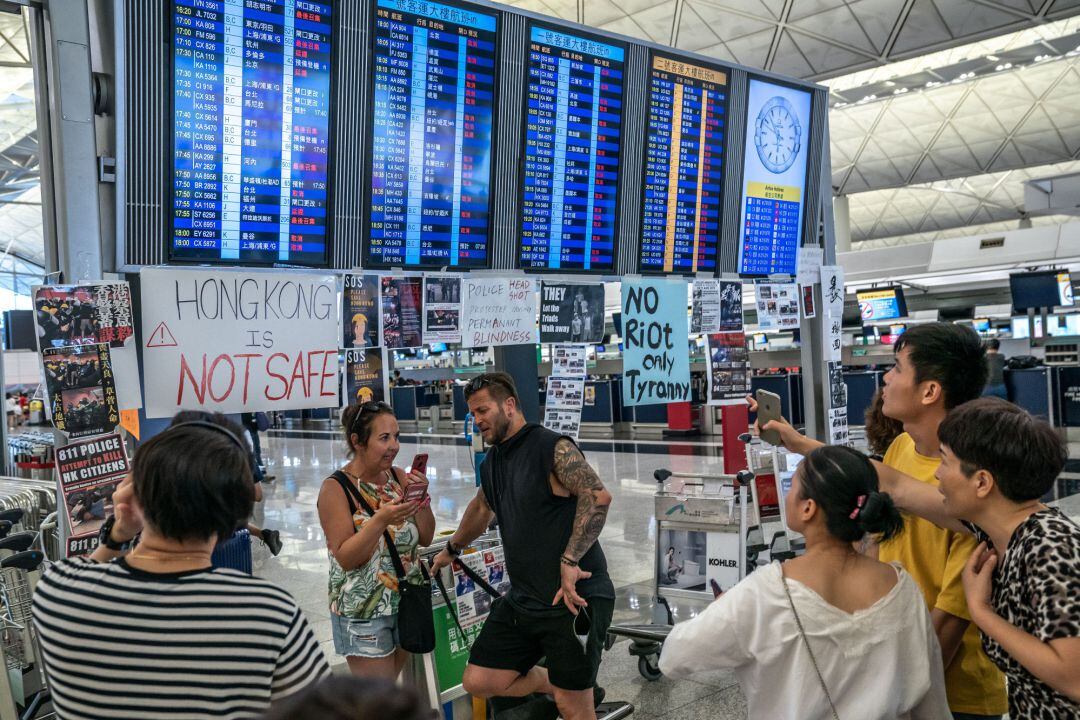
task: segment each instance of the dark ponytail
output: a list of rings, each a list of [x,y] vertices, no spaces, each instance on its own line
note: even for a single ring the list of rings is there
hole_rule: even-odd
[[[369,402],[360,404],[351,404],[342,411],[341,420],[344,436],[350,455],[354,454],[359,446],[365,446],[370,439],[375,418],[384,414],[394,415],[392,408],[384,402]],[[357,435],[357,443],[353,443],[353,435]]]
[[[878,492],[877,474],[872,464],[863,454],[845,446],[825,446],[811,452],[801,464],[801,498],[814,500],[824,513],[828,532],[844,542],[856,542],[866,534],[875,535],[881,541],[892,539],[903,530],[903,518],[888,494]]]

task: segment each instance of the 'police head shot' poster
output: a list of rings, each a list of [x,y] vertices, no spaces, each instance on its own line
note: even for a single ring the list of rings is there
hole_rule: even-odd
[[[72,438],[103,434],[115,430],[120,420],[109,345],[102,344],[46,349],[41,353],[54,426]]]
[[[379,344],[379,303],[380,295],[379,276],[372,274],[346,274],[344,278],[342,298],[342,326],[343,334],[340,348],[362,348]]]
[[[417,348],[423,345],[423,299],[422,290],[423,278],[418,276],[394,277],[382,276],[381,281],[382,313],[382,327],[384,346],[389,349]]]
[[[663,404],[689,401],[691,396],[689,353],[688,346],[689,327],[687,307],[688,290],[686,281],[681,279],[638,279],[622,281],[622,314],[624,357],[624,373],[623,392],[625,405]]]
[[[370,348],[346,350],[344,396],[344,405],[359,404],[375,401],[385,401],[387,380],[382,348]]]
[[[541,288],[540,342],[546,344],[570,343],[575,344],[596,344],[602,341],[604,334],[604,285],[599,283],[585,284],[543,281]]]

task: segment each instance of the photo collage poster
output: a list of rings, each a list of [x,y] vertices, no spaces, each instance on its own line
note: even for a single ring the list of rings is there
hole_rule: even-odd
[[[461,300],[462,280],[460,275],[427,275],[424,279],[424,312],[423,335],[425,341],[429,344],[437,342],[450,343],[459,343],[461,339]]]
[[[742,283],[738,281],[726,281],[715,279],[698,279],[693,281],[691,299],[690,334],[695,335],[722,332],[741,332],[743,328]]]
[[[587,391],[595,388],[586,387],[586,368],[587,346],[556,345],[552,349],[552,370],[548,379],[544,412],[544,427],[575,439],[579,438],[582,409]]]
[[[795,283],[757,283],[756,288],[756,301],[759,329],[764,330],[786,330],[798,328],[800,323],[798,287]]]
[[[744,332],[726,332],[707,335],[706,362],[708,381],[708,405],[736,405],[745,403],[745,397],[751,393],[751,378],[750,355],[747,346]]]
[[[135,341],[133,312],[130,288],[128,282],[70,284],[33,286],[34,316],[39,352],[51,349],[106,344],[109,349],[108,355],[116,393],[116,404],[122,410],[133,410],[143,407],[139,376],[138,353]]]

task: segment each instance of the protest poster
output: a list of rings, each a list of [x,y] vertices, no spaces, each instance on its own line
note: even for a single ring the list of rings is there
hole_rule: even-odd
[[[801,285],[812,285],[820,282],[821,270],[823,259],[823,247],[814,245],[800,247],[798,261],[798,266],[796,282]]]
[[[843,369],[841,363],[830,361],[827,365],[829,380],[829,408],[846,408],[847,404],[847,387],[843,375]]]
[[[423,285],[421,276],[411,276],[399,277],[381,276],[381,305],[383,344],[388,349],[420,348],[424,344],[423,335]]]
[[[828,413],[829,429],[829,444],[834,445],[848,445],[850,441],[847,407],[830,409]]]
[[[53,424],[58,429],[72,438],[84,437],[113,431],[118,425],[120,418],[108,343],[45,349],[42,354],[43,365]]]
[[[462,318],[462,346],[467,348],[537,343],[537,283],[533,278],[513,277],[509,278],[468,278],[464,279]]]
[[[822,348],[824,359],[828,362],[839,363],[842,359],[842,323],[845,292],[843,268],[839,266],[822,266],[821,270],[823,334],[822,339]]]
[[[487,573],[484,555],[478,551],[461,555],[455,562],[455,596],[459,623],[464,628],[483,622],[490,611],[492,598],[468,576],[458,568],[457,564],[465,564],[479,576],[484,577]]]
[[[490,585],[500,592],[504,594],[510,589],[510,582],[506,571],[504,550],[501,546],[490,549],[484,552],[484,562],[487,573],[487,579]]]
[[[731,405],[745,403],[745,398],[751,391],[750,383],[751,379],[749,351],[747,350],[745,334],[741,332],[711,334],[707,336],[707,345],[708,405]]]
[[[583,346],[560,345],[553,347],[551,352],[552,362],[551,375],[559,377],[585,377],[587,369],[587,348]]]
[[[122,409],[137,409],[142,407],[137,350],[134,335],[132,303],[129,284],[125,282],[33,286],[34,314],[39,351],[54,348],[104,343],[109,345],[118,405]]]
[[[584,389],[584,406],[595,406],[596,402],[596,385],[586,385]]]
[[[112,494],[129,471],[125,446],[119,434],[111,434],[72,443],[56,449],[55,460],[61,492],[68,517],[70,532],[66,548],[66,557],[86,554],[95,550],[98,544],[98,531],[113,509]]]
[[[337,347],[341,339],[337,317],[337,282],[334,275],[293,270],[288,273],[221,269],[147,268],[142,271],[142,335],[144,344],[146,409],[148,418],[170,417],[183,408],[229,413],[330,407],[338,400],[340,374]]]
[[[362,348],[378,344],[380,336],[380,277],[375,274],[345,274],[344,279],[342,297],[342,329],[341,348]]]
[[[691,303],[690,333],[694,335],[719,331],[721,310],[720,281],[715,279],[695,279],[692,284]]]
[[[547,385],[546,407],[564,409],[581,409],[584,399],[584,378],[549,377]]]
[[[540,342],[545,344],[572,343],[596,344],[604,339],[604,287],[602,283],[576,283],[543,281],[541,285]]]
[[[625,405],[661,404],[691,400],[689,351],[688,346],[689,328],[686,305],[687,301],[686,281],[681,279],[628,279],[623,281],[621,302],[622,312],[624,359],[624,373],[623,392]]]
[[[461,338],[461,277],[457,275],[427,275],[424,279],[424,321],[423,336],[427,343],[439,342],[458,343]]]
[[[387,388],[387,378],[382,348],[368,348],[346,350],[345,375],[343,405],[358,404],[375,401],[385,401],[388,395]]]
[[[816,310],[814,296],[814,289],[813,285],[800,285],[800,295],[802,303],[802,309],[803,317],[807,319],[812,319],[816,317]]]
[[[737,281],[721,281],[719,285],[720,303],[720,318],[717,332],[744,332],[742,283]]]
[[[545,408],[544,419],[543,426],[557,433],[571,437],[575,439],[579,437],[581,412],[580,409],[572,410],[553,408]]]
[[[799,320],[798,289],[796,284],[759,283],[756,287],[756,298],[758,321],[758,325],[761,330],[775,329],[780,330],[799,328]]]

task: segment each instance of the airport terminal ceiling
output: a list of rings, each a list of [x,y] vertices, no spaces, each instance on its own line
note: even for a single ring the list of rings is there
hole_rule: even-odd
[[[522,0],[509,5],[715,57],[824,83],[832,89],[830,124],[834,193],[849,197],[851,236],[857,247],[912,242],[1016,228],[1022,220],[1038,225],[1066,220],[1056,215],[1028,218],[1023,209],[1023,180],[1080,170],[1080,16],[1080,0],[730,0]],[[38,151],[29,50],[23,16],[0,11],[0,180],[0,251],[5,259],[0,276],[12,272],[13,258],[40,267],[45,261],[37,177]]]

